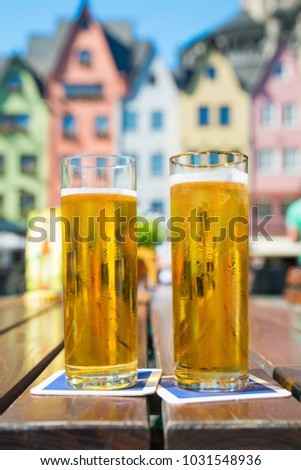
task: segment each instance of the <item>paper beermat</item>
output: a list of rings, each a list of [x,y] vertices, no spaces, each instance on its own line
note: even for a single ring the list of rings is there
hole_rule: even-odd
[[[71,388],[66,382],[65,377],[65,370],[59,370],[42,382],[42,383],[31,389],[31,394],[38,395],[77,396],[142,396],[155,393],[156,389],[162,373],[161,369],[138,369],[138,382],[135,386],[127,388],[115,390],[109,390],[87,389],[83,390]]]
[[[291,392],[281,388],[281,387],[274,383],[268,382],[260,378],[250,374],[250,379],[248,388],[242,391],[232,392],[211,392],[193,391],[177,387],[173,376],[164,376],[160,381],[157,389],[157,393],[162,399],[171,404],[186,404],[193,403],[212,402],[248,399],[259,399],[268,398],[287,397],[291,396]]]

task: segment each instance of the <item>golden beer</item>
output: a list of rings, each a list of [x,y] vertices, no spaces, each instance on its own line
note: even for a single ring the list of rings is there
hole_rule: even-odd
[[[91,387],[110,389],[120,388],[131,385],[137,381],[137,316],[136,310],[137,284],[137,250],[135,241],[130,239],[128,231],[128,223],[131,218],[136,216],[136,191],[99,189],[86,192],[84,188],[64,190],[62,194],[64,301],[65,325],[65,357],[67,382],[73,387],[85,387],[86,382]],[[116,214],[125,218],[125,223],[119,224]]]
[[[190,182],[189,173],[171,181],[171,217],[181,217],[183,222],[181,226],[185,231],[185,239],[172,241],[172,265],[175,375],[178,385],[192,389],[219,390],[232,390],[245,388],[248,382],[248,193],[247,184],[233,181],[214,181],[214,176],[210,176],[209,182],[194,174]]]

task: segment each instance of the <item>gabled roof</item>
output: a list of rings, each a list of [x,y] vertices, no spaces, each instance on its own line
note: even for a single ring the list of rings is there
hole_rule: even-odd
[[[275,44],[274,52],[266,53],[264,49],[266,37],[266,26],[264,23],[256,22],[247,12],[243,11],[234,18],[217,29],[201,41],[207,47],[213,44],[229,59],[243,88],[252,93],[261,81],[270,62],[279,45]],[[290,10],[280,11],[279,9],[273,16],[280,20],[282,35],[289,25],[291,31],[293,27],[293,16],[295,20],[296,11],[301,11],[301,5]],[[189,53],[189,49],[182,52],[182,64],[185,57],[185,53]],[[182,76],[182,81],[186,87],[185,72]],[[189,70],[188,77],[188,82],[193,74]],[[189,47],[197,46],[197,41]]]
[[[253,92],[256,87],[261,80],[270,61],[270,58],[266,56],[262,53],[261,47],[254,48],[250,48],[247,50],[235,50],[226,52],[226,57],[228,58],[232,65],[243,88],[249,92]]]
[[[249,92],[253,92],[264,77],[265,72],[271,61],[273,55],[264,53],[264,42],[266,38],[266,27],[264,23],[257,22],[245,11],[241,11],[238,15],[205,36],[199,37],[183,48],[181,55],[181,86],[185,89],[189,88],[193,79],[195,70],[199,68],[198,61],[203,61],[205,52],[207,48],[213,45],[219,49],[231,62],[236,72],[242,86]],[[288,31],[290,35],[295,25],[296,19],[301,10],[301,4],[285,10],[281,9],[276,10],[272,16],[280,22],[281,32],[279,42],[283,39],[287,41]],[[275,49],[279,49],[276,44]],[[184,61],[187,56],[188,60]]]
[[[103,28],[108,43],[118,70],[121,72],[128,73],[130,68],[131,52],[130,47],[123,42],[121,42],[113,35],[112,30],[108,30]]]
[[[43,96],[44,94],[44,86],[43,82],[41,78],[35,69],[34,70],[25,58],[21,57],[16,55],[9,58],[2,60],[2,65],[1,62],[1,58],[0,61],[0,84],[4,80],[11,66],[16,63],[20,64],[22,67],[28,70],[35,80],[37,86],[41,95]]]
[[[119,71],[128,75],[131,82],[134,79],[147,58],[149,51],[152,47],[150,43],[146,41],[136,41],[133,36],[132,24],[128,22],[105,22],[100,24],[104,32],[117,67]],[[63,54],[63,50],[67,47],[73,33],[76,22],[78,22],[83,14],[88,14],[87,6],[85,4],[77,20],[73,21],[60,21],[53,36],[32,36],[30,39],[27,54],[27,61],[44,77],[56,70],[59,65],[59,61]]]
[[[255,35],[261,34],[262,30],[262,24],[255,22],[253,18],[245,11],[241,11],[241,12],[229,21],[218,28],[214,31],[213,36],[217,36],[221,34],[225,34],[229,37],[234,36],[236,37],[240,35],[244,36],[251,33]]]
[[[279,8],[274,12],[272,16],[280,20],[283,28],[288,29],[293,29],[291,28],[295,25],[296,18],[301,11],[301,5],[299,4],[294,6],[289,9],[285,9]]]
[[[103,22],[105,23],[100,23],[105,32],[111,35],[112,36],[121,43],[126,46],[128,46],[132,44],[134,39],[133,38],[133,31],[132,24],[127,22]]]
[[[151,43],[147,42],[138,42],[133,45],[131,53],[131,69],[129,75],[129,81],[131,86],[129,96],[126,98],[133,98],[138,91],[140,86],[143,82],[144,78],[148,72],[150,66],[155,55],[155,48]]]
[[[226,23],[204,37],[191,42],[188,46],[182,50],[181,59],[182,69],[184,69],[182,73],[181,86],[186,89],[191,87],[191,82],[194,78],[194,70],[199,68],[198,61],[203,62],[207,49],[213,46],[226,55],[232,64],[243,87],[250,91],[254,87],[258,79],[262,74],[262,68],[266,67],[262,55],[262,40],[264,33],[264,25],[256,22],[251,18],[247,12],[243,11]],[[185,68],[185,58],[188,54],[192,58],[189,62],[189,66]],[[198,57],[198,49],[200,52]]]
[[[54,70],[57,63],[63,47],[69,36],[72,22],[68,21],[60,21],[57,26],[56,33],[52,36],[32,36],[29,41],[28,49],[26,58],[28,62],[41,76],[45,76]]]

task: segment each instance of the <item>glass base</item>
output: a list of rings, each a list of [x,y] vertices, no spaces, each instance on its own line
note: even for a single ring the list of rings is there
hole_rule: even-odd
[[[193,374],[186,373],[184,376],[183,371],[180,375],[176,370],[175,376],[175,380],[178,387],[196,391],[213,392],[227,392],[242,391],[248,387],[249,379],[249,374],[239,375],[234,375],[231,373],[205,373]]]
[[[65,376],[67,384],[71,387],[77,389],[115,390],[134,386],[137,382],[138,372],[136,368],[129,368],[126,370],[123,368],[106,368],[78,367],[66,365],[65,370]]]

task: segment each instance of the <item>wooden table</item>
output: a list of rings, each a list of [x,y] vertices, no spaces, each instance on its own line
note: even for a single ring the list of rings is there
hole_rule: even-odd
[[[165,449],[301,449],[301,406],[294,397],[285,398],[237,401],[181,405],[172,405],[162,402],[162,412]],[[251,361],[252,373],[270,381],[275,367],[271,362],[273,357],[276,365],[280,359],[283,365],[288,359],[301,362],[301,331],[287,329],[288,325],[284,325],[285,316],[281,325],[265,319],[260,313],[257,300],[252,300],[250,316],[251,336]],[[162,368],[165,374],[173,374],[172,337],[172,322],[171,291],[170,287],[162,287],[157,290],[152,303],[151,316],[157,365]],[[275,309],[267,307],[271,316]],[[286,347],[289,347],[289,357],[286,353]],[[296,316],[292,315],[297,323]],[[269,372],[269,377],[265,371]]]
[[[2,415],[0,419],[0,449],[150,449],[150,429],[147,397],[76,397],[34,396],[30,394],[30,389],[58,370],[64,368],[63,341],[63,313],[61,304],[53,304],[46,308],[27,308],[20,298],[12,301],[0,301],[0,404]],[[147,367],[147,317],[149,306],[149,294],[139,294],[138,310],[139,336],[139,367]]]
[[[301,449],[301,406],[300,402],[301,338],[301,307],[290,306],[280,298],[254,298],[250,298],[250,353],[252,372],[271,381],[275,379],[285,387],[292,390],[294,397],[283,398],[183,405],[169,405],[161,401],[158,396],[122,398],[116,397],[76,397],[34,396],[30,394],[30,389],[59,369],[64,368],[63,344],[63,316],[61,302],[47,306],[31,308],[25,306],[21,298],[0,300],[0,449],[181,449],[185,450],[228,449]],[[150,309],[150,295],[145,292],[139,292],[139,367],[153,366],[148,361],[153,350],[156,364],[166,374],[173,373],[171,287],[161,286],[154,293]],[[152,336],[148,338],[148,317],[150,313]],[[163,423],[163,429],[157,429],[161,418]]]

